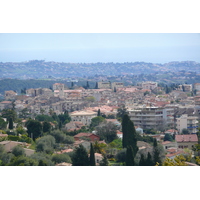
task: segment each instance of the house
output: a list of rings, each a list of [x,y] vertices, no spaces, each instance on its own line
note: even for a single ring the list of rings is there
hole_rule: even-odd
[[[180,149],[187,148],[192,149],[196,143],[197,145],[198,143],[198,138],[196,134],[190,134],[186,135],[175,135],[175,140],[177,143],[178,148],[182,148]]]
[[[72,120],[73,121],[77,121],[81,122],[85,125],[90,125],[92,118],[96,117],[97,116],[97,112],[87,111],[77,111],[70,113],[70,116]]]
[[[163,141],[165,142],[162,142],[163,148],[166,150],[170,148],[177,148],[178,147],[176,142],[167,141]]]
[[[6,100],[12,99],[13,100],[16,98],[14,97],[18,94],[14,91],[12,90],[8,91],[5,91],[5,95],[4,96]]]
[[[82,140],[78,140],[76,141],[75,141],[73,145],[75,146],[73,147],[79,147],[81,145],[85,148],[88,153],[90,149],[90,146],[91,142],[90,141]]]
[[[11,153],[13,148],[18,145],[19,145],[23,147],[24,145],[28,145],[24,142],[9,141],[2,141],[1,143],[0,141],[0,145],[3,145],[5,150],[7,153]],[[28,156],[34,154],[35,150],[27,149],[28,148],[23,148],[25,151],[26,156]]]
[[[12,101],[4,101],[0,102],[0,110],[11,108],[12,108]]]
[[[85,125],[81,122],[76,121],[72,121],[68,123],[65,125],[65,127],[67,130],[68,131],[72,131],[82,129],[80,128],[84,126]]]
[[[99,141],[100,139],[100,137],[99,136],[92,133],[78,133],[78,134],[74,136],[75,141],[81,140],[81,139],[85,138],[92,141]]]

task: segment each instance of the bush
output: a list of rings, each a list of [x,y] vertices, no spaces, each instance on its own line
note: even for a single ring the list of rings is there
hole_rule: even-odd
[[[19,136],[9,135],[8,136],[8,140],[15,141],[19,141]]]
[[[69,155],[64,153],[65,154],[57,154],[53,155],[52,160],[53,162],[57,164],[58,163],[67,162],[68,163],[72,163],[72,161]]]
[[[12,154],[14,154],[14,156],[17,156],[15,157],[25,155],[25,150],[20,146],[19,145],[15,146],[12,150]]]

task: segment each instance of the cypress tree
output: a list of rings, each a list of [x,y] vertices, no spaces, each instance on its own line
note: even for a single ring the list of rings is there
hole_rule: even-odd
[[[160,153],[158,148],[157,141],[158,140],[154,139],[153,148],[153,165],[156,165],[156,163],[161,163],[160,157]]]
[[[127,136],[128,138],[128,126],[127,125],[130,119],[129,118],[127,114],[126,113],[123,117],[122,122],[122,129],[123,135],[122,142],[123,148],[126,148],[127,146],[128,140]]]
[[[96,81],[95,89],[98,89],[98,83]]]
[[[141,153],[141,157],[139,162],[139,166],[146,166],[146,161],[143,153],[142,155]]]
[[[134,158],[138,150],[137,144],[136,131],[134,125],[134,123],[132,122],[127,114],[125,114],[122,121],[122,129],[123,135],[122,142],[123,148],[127,148],[128,145],[132,146],[134,155]]]
[[[149,166],[153,166],[153,162],[151,154],[148,152],[147,158],[146,161],[146,165]]]
[[[13,128],[13,119],[11,117],[9,120],[9,127],[8,128],[12,130]]]
[[[95,157],[94,150],[92,143],[90,145],[90,156],[89,160],[90,162],[90,166],[95,166],[96,165],[95,161]]]
[[[99,110],[98,108],[98,112],[97,116],[101,116],[100,108]]]
[[[127,146],[126,155],[126,166],[134,166],[134,155],[132,146],[128,145],[130,146]]]

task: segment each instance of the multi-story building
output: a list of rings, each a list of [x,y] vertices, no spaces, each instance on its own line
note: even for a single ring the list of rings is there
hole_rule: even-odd
[[[157,82],[146,81],[148,82],[143,82],[141,83],[142,89],[145,89],[152,90],[156,88],[157,88],[158,85]]]
[[[96,117],[97,116],[97,112],[89,111],[77,111],[70,113],[70,116],[72,120],[73,121],[77,121],[81,122],[85,125],[90,125],[92,118]]]
[[[183,129],[187,129],[188,130],[190,134],[195,133],[198,131],[198,119],[197,121],[198,117],[196,116],[189,116],[186,114],[182,115],[181,117],[177,118],[177,123],[176,121],[177,128],[179,132],[179,133],[183,133],[182,132]]]
[[[101,89],[110,89],[114,90],[115,89],[124,87],[124,84],[121,82],[111,82],[113,83],[109,82],[98,82],[98,88]]]
[[[129,114],[130,118],[134,123],[135,126],[138,126],[144,129],[150,129],[161,130],[166,127],[173,127],[174,122],[173,121],[173,115],[174,109],[168,108],[150,107],[141,107],[130,110],[129,109]]]

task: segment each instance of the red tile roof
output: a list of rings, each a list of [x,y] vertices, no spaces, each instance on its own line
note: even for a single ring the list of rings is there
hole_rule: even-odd
[[[187,135],[177,135],[175,136],[175,140],[178,142],[198,142],[198,138],[196,134],[191,134]]]

